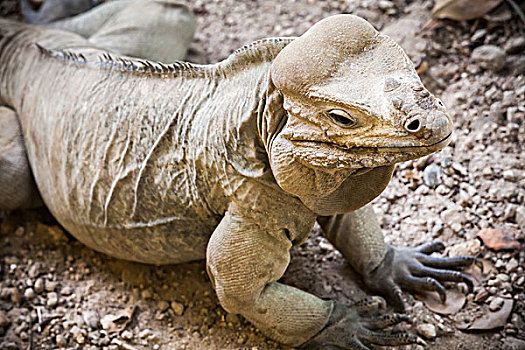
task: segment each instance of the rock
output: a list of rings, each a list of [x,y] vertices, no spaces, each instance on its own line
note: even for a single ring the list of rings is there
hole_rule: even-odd
[[[426,167],[423,172],[423,180],[425,184],[426,185],[431,188],[435,187],[441,183],[441,179],[442,169],[437,165],[433,163]]]
[[[509,275],[501,273],[499,274],[497,274],[496,277],[498,279],[502,282],[508,282],[510,278]]]
[[[496,297],[490,302],[489,306],[489,310],[493,311],[493,312],[497,311],[501,309],[504,303],[504,299],[500,297]]]
[[[388,0],[380,0],[377,5],[381,10],[388,10],[393,8],[394,7],[394,3],[392,1]]]
[[[510,54],[514,54],[519,53],[525,49],[525,37],[522,36],[511,38],[506,42],[505,47],[506,52]]]
[[[141,292],[141,294],[142,298],[146,300],[148,300],[152,298],[152,292],[148,289],[146,289]]]
[[[423,324],[418,324],[416,328],[417,333],[427,339],[432,339],[436,337],[436,329],[434,325],[426,323],[421,323]]]
[[[58,303],[58,296],[56,292],[49,292],[47,296],[47,300],[46,305],[50,307],[55,307]]]
[[[67,346],[67,341],[65,337],[61,334],[58,334],[55,339],[56,345],[62,348],[68,347]]]
[[[163,300],[162,300],[157,303],[157,307],[160,312],[165,312],[169,307],[170,306],[169,303]]]
[[[172,301],[171,303],[171,307],[176,315],[180,316],[183,314],[184,310],[184,305],[175,301]]]
[[[72,327],[70,331],[69,331],[73,338],[76,343],[81,344],[81,345],[85,343],[85,337],[87,333],[86,331],[81,329],[77,326],[76,325]]]
[[[133,337],[133,333],[131,331],[127,330],[126,330],[122,332],[121,337],[126,340],[131,340]]]
[[[524,226],[525,228],[525,206],[518,206],[520,207],[516,208],[515,216],[515,220],[518,226],[523,228]]]
[[[517,285],[520,286],[524,284],[525,282],[525,276],[522,276],[518,278],[516,282]]]
[[[503,177],[505,180],[512,181],[516,181],[516,176],[515,172],[511,169],[506,169],[508,170],[503,171]]]
[[[45,286],[45,282],[43,278],[39,278],[35,281],[34,288],[34,289],[36,293],[40,293],[44,291]]]
[[[24,296],[26,300],[31,300],[35,298],[36,294],[32,288],[27,288],[24,292]]]
[[[45,284],[45,290],[49,292],[54,292],[56,289],[58,285],[58,282],[54,281],[47,281]]]
[[[69,286],[65,286],[61,289],[60,293],[63,295],[68,296],[72,294],[72,288]]]
[[[487,282],[487,285],[491,287],[493,286],[497,286],[496,287],[501,285],[501,280],[497,279],[492,279]]]
[[[100,317],[98,313],[95,311],[87,310],[82,312],[82,317],[86,325],[87,325],[92,329],[98,329],[100,325]]]
[[[452,168],[461,175],[463,176],[467,176],[468,174],[467,168],[461,164],[457,162],[453,162],[452,164]]]
[[[486,301],[489,296],[489,293],[486,289],[482,288],[476,293],[476,295],[474,299],[475,302],[480,303]]]
[[[152,336],[152,331],[149,329],[145,329],[141,331],[140,331],[138,335],[139,338],[142,339],[148,338],[151,334]]]
[[[28,271],[28,276],[33,279],[37,277],[39,273],[40,267],[40,263],[36,262],[37,263],[32,264]]]
[[[19,305],[22,301],[22,296],[16,287],[15,288],[11,288],[10,298],[12,303]]]
[[[483,45],[474,49],[471,56],[471,60],[476,63],[482,68],[487,70],[498,71],[502,70],[505,66],[506,60],[506,52],[497,46],[493,45]]]
[[[0,327],[5,327],[9,325],[11,323],[9,318],[8,317],[4,312],[0,310]]]

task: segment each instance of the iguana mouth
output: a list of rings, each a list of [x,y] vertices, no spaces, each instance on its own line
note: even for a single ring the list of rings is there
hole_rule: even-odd
[[[348,148],[351,150],[364,149],[362,150],[373,149],[394,153],[401,152],[418,152],[419,150],[423,150],[428,151],[435,152],[444,148],[450,141],[453,133],[452,132],[439,141],[429,145],[411,146],[404,146],[394,147],[390,146],[364,147],[358,147]]]
[[[333,168],[369,168],[402,162],[428,155],[442,149],[450,142],[452,133],[439,141],[429,145],[407,146],[401,146],[397,147],[389,146],[382,146],[368,147],[364,146],[352,147],[342,147],[332,143],[324,141],[302,140],[296,139],[291,141],[298,145],[297,152],[297,156],[307,163],[314,166]]]
[[[452,134],[452,132],[439,141],[429,145],[409,146],[363,146],[347,147],[343,147],[331,142],[313,140],[295,139],[289,140],[294,143],[326,145],[332,147],[334,147],[342,151],[364,151],[371,150],[390,153],[411,152],[409,153],[416,152],[422,150],[434,152],[440,150],[446,146],[450,142]]]

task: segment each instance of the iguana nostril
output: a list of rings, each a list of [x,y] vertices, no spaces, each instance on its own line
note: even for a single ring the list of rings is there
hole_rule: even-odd
[[[413,133],[419,131],[421,128],[421,122],[419,117],[416,117],[409,120],[405,123],[405,129],[408,131]]]

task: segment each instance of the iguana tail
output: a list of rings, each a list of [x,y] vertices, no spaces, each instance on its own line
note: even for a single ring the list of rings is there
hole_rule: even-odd
[[[0,18],[0,105],[5,105],[13,107],[13,95],[17,94],[19,99],[23,100],[23,90],[25,84],[29,85],[32,73],[38,70],[31,70],[31,66],[36,65],[42,56],[38,46],[50,49],[65,47],[80,47],[90,45],[87,41],[76,34],[34,26],[6,19]],[[23,80],[20,75],[26,75]]]

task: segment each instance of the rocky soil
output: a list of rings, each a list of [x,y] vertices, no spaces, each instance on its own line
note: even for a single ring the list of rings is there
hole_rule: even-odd
[[[439,154],[399,165],[390,186],[375,202],[388,243],[413,246],[435,239],[446,242],[448,255],[473,254],[483,260],[484,273],[474,268],[469,271],[476,281],[474,291],[469,294],[461,283],[457,294],[450,285],[451,301],[447,307],[460,309],[453,313],[439,304],[437,314],[427,308],[431,297],[406,296],[414,322],[400,327],[415,332],[426,338],[430,349],[525,349],[525,177],[524,173],[525,117],[525,25],[506,3],[483,18],[462,22],[442,21],[422,29],[430,16],[433,1],[378,0],[352,1],[228,1],[217,2],[190,1],[199,21],[193,48],[196,59],[205,63],[223,59],[236,48],[262,37],[299,35],[315,22],[329,15],[343,12],[360,15],[399,41],[414,61],[426,86],[444,101],[454,119],[456,131],[453,143]],[[62,230],[46,209],[0,213],[0,349],[278,349],[283,347],[265,337],[240,316],[226,314],[219,305],[206,274],[203,262],[157,267],[116,260],[88,249]],[[307,243],[293,250],[292,262],[282,281],[324,297],[350,303],[365,295],[362,283],[337,251],[315,229]],[[14,1],[2,1],[0,5],[1,14],[17,18],[19,12]],[[505,235],[491,244],[487,238]],[[506,250],[496,251],[498,243],[503,243]]]

